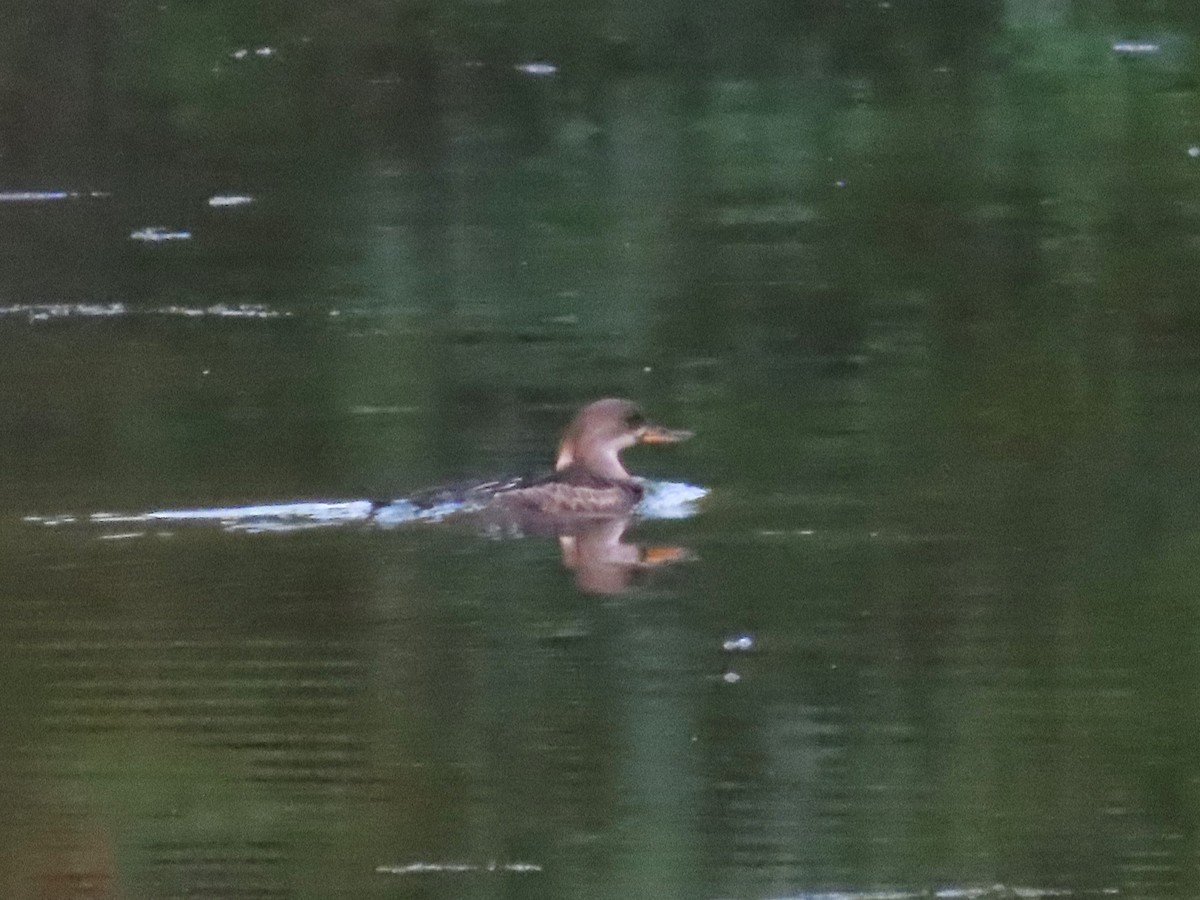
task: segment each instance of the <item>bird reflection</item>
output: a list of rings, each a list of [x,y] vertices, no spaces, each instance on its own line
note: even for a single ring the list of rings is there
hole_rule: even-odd
[[[541,509],[492,502],[468,511],[459,511],[446,516],[446,522],[454,521],[495,538],[504,539],[555,538],[560,546],[562,566],[572,573],[580,590],[595,594],[617,594],[637,585],[649,572],[675,564],[693,561],[697,558],[689,548],[672,545],[647,544],[626,540],[626,532],[641,517],[632,510],[611,514],[551,513]]]
[[[593,521],[558,534],[563,566],[574,574],[576,585],[583,591],[596,594],[617,594],[628,589],[638,574],[668,565],[693,559],[693,554],[685,548],[676,546],[648,546],[623,541],[624,534],[631,523],[630,515]]]

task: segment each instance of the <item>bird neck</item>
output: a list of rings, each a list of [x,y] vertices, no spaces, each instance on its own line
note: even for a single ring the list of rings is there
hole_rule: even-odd
[[[597,449],[581,448],[570,441],[565,441],[560,447],[555,466],[556,472],[563,472],[568,469],[580,470],[596,477],[613,481],[631,481],[632,477],[622,465],[616,447],[609,447]]]
[[[556,480],[585,486],[624,485],[637,484],[636,480],[623,467],[615,449],[611,451],[577,455],[571,452],[561,452],[556,463]]]

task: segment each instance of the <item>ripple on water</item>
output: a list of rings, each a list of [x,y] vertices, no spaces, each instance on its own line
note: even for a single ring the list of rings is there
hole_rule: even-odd
[[[483,504],[477,501],[449,500],[432,504],[419,504],[408,498],[399,498],[383,505],[364,499],[337,501],[305,501],[273,504],[165,509],[128,513],[100,511],[85,515],[68,514],[26,515],[21,521],[51,527],[85,522],[102,527],[177,523],[181,525],[210,524],[229,532],[257,533],[298,531],[355,524],[366,524],[389,528],[412,523],[438,522],[452,515],[478,511]],[[646,495],[634,512],[637,517],[647,519],[683,519],[698,513],[698,502],[709,493],[707,489],[685,483],[671,482],[646,482]],[[146,533],[127,529],[121,532],[121,538],[140,536]],[[104,539],[114,539],[110,533]]]

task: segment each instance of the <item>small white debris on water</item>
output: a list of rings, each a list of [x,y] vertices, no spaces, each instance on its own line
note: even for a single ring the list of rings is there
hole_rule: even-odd
[[[944,887],[931,890],[904,890],[888,889],[857,891],[836,891],[794,894],[772,900],[930,900],[997,900],[1014,897],[1024,900],[1041,900],[1054,897],[1090,897],[1096,894],[1095,890],[1079,892],[1066,888],[1042,888],[997,884],[989,886]],[[1106,887],[1097,892],[1104,895],[1121,894],[1120,890]]]
[[[547,77],[555,75],[558,71],[558,67],[551,63],[543,61],[532,61],[530,62],[514,65],[514,69],[525,74],[535,77]]]
[[[9,191],[0,193],[0,202],[41,202],[63,200],[77,195],[64,191]]]
[[[368,405],[353,405],[348,410],[349,415],[390,415],[411,414],[419,411],[419,407],[413,406],[391,405],[382,406]]]
[[[140,538],[146,536],[147,532],[143,531],[136,531],[132,532],[123,532],[100,535],[98,540],[115,541],[126,540]]]
[[[160,242],[190,240],[192,236],[191,231],[180,229],[172,229],[161,227],[147,227],[130,232],[130,240],[155,243]]]
[[[1192,158],[1196,158],[1200,157],[1200,145],[1193,145],[1188,148],[1187,152],[1188,156]]]
[[[229,53],[230,58],[240,61],[247,59],[252,55],[261,58],[267,58],[276,55],[277,51],[276,48],[269,46],[261,46],[253,49],[247,48],[239,48]]]
[[[455,873],[477,871],[479,866],[462,863],[413,863],[401,866],[377,866],[375,872],[381,874],[395,874],[400,875],[434,873]]]
[[[247,195],[215,195],[209,198],[208,203],[210,207],[217,208],[236,207],[250,204],[254,202],[254,197]]]
[[[784,537],[791,537],[795,536],[806,537],[813,536],[816,532],[812,529],[761,529],[756,532],[761,537],[777,538]]]
[[[1114,53],[1130,55],[1146,55],[1158,53],[1161,49],[1161,45],[1155,42],[1147,41],[1125,40],[1114,41],[1111,48]]]
[[[51,527],[67,524],[71,524],[78,521],[76,516],[68,514],[61,515],[50,515],[46,516],[32,515],[27,515],[21,518],[23,522]]]
[[[382,865],[375,867],[376,874],[400,875],[441,874],[450,874],[480,872],[537,873],[543,872],[543,867],[538,864],[521,862],[501,863],[490,861],[486,864],[417,862],[408,864]]]
[[[263,319],[290,318],[294,314],[290,311],[280,311],[258,304],[239,304],[235,305],[215,304],[208,307],[197,307],[171,306],[149,310],[150,314],[177,316],[192,318],[209,316],[222,318]]]
[[[110,197],[111,193],[93,190],[87,191],[76,191],[54,190],[43,191],[37,190],[12,190],[10,191],[0,191],[0,203],[28,203],[53,202],[85,198],[100,199]]]
[[[722,681],[727,684],[734,684],[740,682],[741,676],[736,672],[730,671],[723,674]]]
[[[744,633],[734,637],[724,640],[722,644],[722,649],[727,652],[743,652],[752,650],[754,647],[754,639],[752,635]]]
[[[70,316],[89,317],[104,317],[125,315],[127,308],[121,303],[105,304],[84,304],[19,304],[0,307],[0,316],[25,315],[31,321],[44,321],[54,318],[62,318]]]

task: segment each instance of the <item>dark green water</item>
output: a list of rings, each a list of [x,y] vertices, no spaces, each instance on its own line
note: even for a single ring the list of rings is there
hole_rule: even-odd
[[[1200,92],[1200,16],[1189,3],[1066,2],[574,3],[49,3],[7,0],[0,76],[0,898],[762,898],[1200,896]],[[625,591],[598,596],[579,589],[553,538],[494,540],[454,523],[245,533],[210,523],[99,524],[93,514],[402,495],[433,484],[541,469],[575,407],[608,395],[636,397],[655,417],[698,434],[677,450],[631,449],[633,470],[711,489],[697,516],[635,523],[639,544],[689,548],[695,559],[636,575]]]

